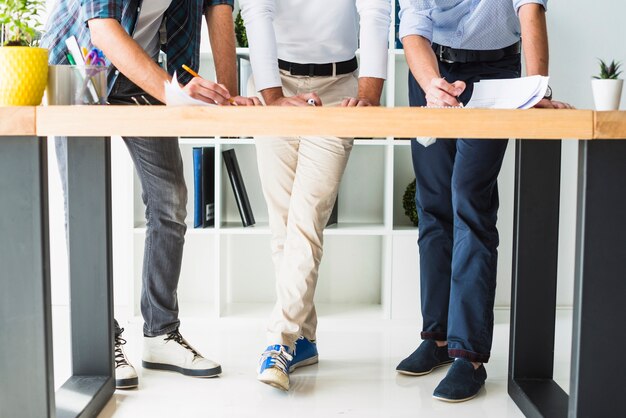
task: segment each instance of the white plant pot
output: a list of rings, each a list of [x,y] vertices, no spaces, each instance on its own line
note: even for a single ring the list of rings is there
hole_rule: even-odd
[[[620,102],[623,84],[623,79],[592,79],[592,89],[596,110],[603,111],[618,110]]]

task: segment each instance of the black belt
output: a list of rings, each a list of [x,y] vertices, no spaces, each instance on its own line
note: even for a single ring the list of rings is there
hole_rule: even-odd
[[[284,61],[280,59],[278,60],[279,68],[282,70],[288,71],[291,75],[312,77],[317,76],[329,76],[346,74],[354,72],[358,67],[358,63],[356,57],[355,57],[350,60],[336,63],[318,64],[301,64]]]
[[[501,49],[493,50],[474,50],[456,49],[434,43],[433,42],[432,47],[439,61],[450,63],[492,62],[500,60],[508,56],[519,54],[521,50],[521,42],[518,42],[510,46]]]

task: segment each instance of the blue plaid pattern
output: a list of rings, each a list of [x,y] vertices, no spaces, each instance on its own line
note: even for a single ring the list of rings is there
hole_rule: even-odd
[[[47,22],[41,45],[49,50],[49,63],[54,64],[68,64],[65,38],[75,35],[80,45],[89,49],[93,47],[90,36],[87,21],[95,18],[113,18],[119,21],[122,26],[129,34],[133,34],[137,20],[142,4],[142,0],[57,0],[52,12]],[[225,4],[233,6],[234,0],[174,0],[165,13],[167,37],[167,42],[164,46],[164,51],[168,57],[168,71],[171,75],[176,71],[180,82],[186,84],[192,78],[186,71],[180,71],[181,65],[186,64],[197,72],[199,65],[199,55],[202,18],[210,6]],[[113,85],[115,74],[112,68],[109,77],[109,86]]]

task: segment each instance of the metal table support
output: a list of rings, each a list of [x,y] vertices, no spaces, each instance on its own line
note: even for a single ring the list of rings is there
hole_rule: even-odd
[[[626,347],[626,335],[623,324],[626,317],[626,190],[626,141],[581,141],[578,196],[576,267],[570,396],[566,394],[553,379],[560,179],[560,141],[517,141],[512,300],[508,391],[526,417],[585,417],[626,418],[626,363],[620,359],[620,348]]]
[[[0,282],[0,333],[3,337],[2,360],[0,367],[3,385],[0,391],[0,417],[77,417],[98,415],[114,391],[111,236],[110,143],[108,138],[70,138],[68,142],[68,217],[72,355],[72,375],[55,394],[52,358],[52,335],[49,260],[46,139],[33,137],[0,138],[0,190],[4,194],[0,201],[0,229],[10,240],[0,239],[0,264],[3,278]]]
[[[53,370],[48,223],[47,180],[47,146],[44,138],[20,136],[16,137],[0,137],[0,241],[0,334],[2,341],[0,352],[0,417],[29,417],[38,418],[51,416],[55,411]]]

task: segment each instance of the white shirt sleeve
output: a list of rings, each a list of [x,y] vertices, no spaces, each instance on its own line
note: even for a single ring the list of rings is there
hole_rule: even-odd
[[[426,0],[399,0],[401,9],[399,15],[400,20],[399,37],[402,41],[403,37],[411,35],[418,35],[428,39],[432,44],[433,36],[433,23],[431,13],[434,8],[432,1]]]
[[[543,6],[546,11],[547,9],[547,4],[548,0],[513,0],[513,5],[515,9],[516,12],[519,13],[519,9],[524,5],[529,4],[539,4]]]
[[[250,51],[250,58],[256,89],[259,91],[269,88],[278,87],[282,86],[278,67],[277,48],[276,38],[273,23],[275,11],[275,0],[239,0],[242,15],[246,28]]]
[[[389,30],[391,22],[391,0],[357,0],[356,5],[360,18],[360,46],[361,56],[360,62],[359,77],[370,77],[386,79],[387,73],[388,46],[389,38]]]

